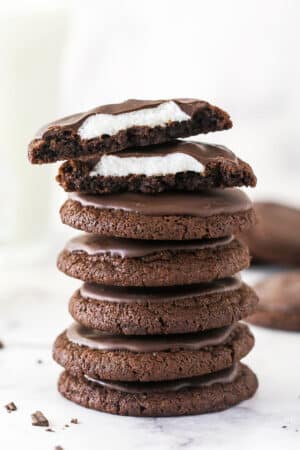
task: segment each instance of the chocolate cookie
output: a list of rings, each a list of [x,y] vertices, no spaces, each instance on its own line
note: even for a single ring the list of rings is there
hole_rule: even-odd
[[[153,383],[130,383],[105,383],[85,378],[77,378],[65,372],[60,376],[58,388],[61,394],[70,400],[86,407],[114,414],[134,416],[175,416],[197,414],[220,411],[228,408],[253,396],[257,389],[258,384],[256,376],[248,367],[242,364],[237,364],[233,368],[217,373],[182,381]]]
[[[105,238],[95,235],[81,235],[68,242],[65,248],[58,257],[58,269],[70,276],[85,281],[108,285],[127,286],[166,286],[190,284],[211,281],[215,279],[230,276],[249,266],[249,256],[247,247],[231,237],[206,240],[174,241],[146,241],[129,239]]]
[[[138,146],[146,146],[166,142],[178,137],[186,137],[202,133],[207,133],[211,131],[224,130],[232,127],[232,123],[227,113],[219,108],[201,100],[191,99],[174,99],[172,100],[128,100],[122,103],[101,106],[88,111],[60,119],[47,125],[40,130],[34,140],[30,143],[28,155],[31,163],[45,163],[100,155],[106,153],[111,153]]]
[[[238,158],[224,146],[187,141],[174,141],[170,143],[124,151],[114,155],[104,155],[100,158],[82,161],[78,160],[66,161],[60,168],[56,179],[66,191],[96,194],[108,194],[126,191],[153,194],[171,190],[188,191],[198,191],[204,188],[221,188],[239,186],[256,186],[256,178],[250,166]]]
[[[293,272],[286,272],[273,275],[258,283],[255,288],[259,298],[259,302],[257,310],[253,315],[248,318],[248,321],[256,325],[271,328],[292,331],[300,331],[300,270]]]
[[[60,210],[62,222],[74,228],[104,236],[158,240],[170,239],[172,240],[214,238],[239,233],[251,227],[255,222],[255,214],[250,200],[245,193],[237,189],[232,189],[218,190],[206,190],[199,193],[181,193],[177,192],[162,193],[158,195],[149,195],[134,193],[126,193],[106,195],[88,195],[73,193]]]
[[[243,237],[249,246],[250,252],[253,257],[255,262],[262,263],[270,263],[292,265],[300,265],[300,209],[293,208],[282,204],[267,202],[259,202],[254,204],[258,219],[257,225],[245,233]]]
[[[54,345],[53,354],[55,361],[64,367],[68,372],[77,377],[85,375],[97,379],[121,381],[139,381],[146,382],[150,381],[173,380],[197,376],[217,371],[228,367],[248,354],[254,344],[254,338],[245,324],[238,324],[194,334],[185,334],[162,336],[117,336],[102,334],[98,331],[85,328],[75,322],[70,328],[58,337]]]
[[[74,294],[70,300],[69,311],[75,320],[85,326],[110,334],[140,335],[151,334],[163,334],[190,333],[227,326],[253,313],[256,307],[258,299],[253,290],[239,279],[232,277],[197,285],[150,288],[127,288],[99,285],[92,283],[86,283],[78,290]]]

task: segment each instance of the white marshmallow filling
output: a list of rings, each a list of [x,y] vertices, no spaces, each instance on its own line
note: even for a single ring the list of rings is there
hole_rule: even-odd
[[[105,135],[116,135],[119,131],[136,126],[147,126],[151,128],[158,126],[164,127],[171,122],[182,122],[190,119],[190,116],[183,111],[174,101],[167,101],[154,108],[146,108],[122,114],[113,115],[109,114],[95,114],[87,118],[82,124],[78,130],[78,133],[82,139],[88,140]]]
[[[115,155],[103,155],[98,162],[90,172],[89,175],[93,177],[98,175],[108,177],[119,177],[131,175],[161,176],[190,171],[198,173],[204,172],[205,166],[190,155],[183,153],[173,153],[162,156],[132,157],[119,157]]]

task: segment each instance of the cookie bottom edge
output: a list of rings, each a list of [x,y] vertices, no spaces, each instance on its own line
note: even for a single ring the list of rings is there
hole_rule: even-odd
[[[218,383],[208,386],[196,388],[189,388],[174,392],[139,393],[140,394],[126,393],[101,387],[85,380],[76,378],[65,371],[61,374],[58,383],[58,390],[64,397],[84,407],[107,413],[126,416],[143,417],[165,417],[202,414],[225,410],[253,396],[258,388],[258,381],[256,376],[245,364],[240,364],[240,368],[238,375],[234,381],[230,383]]]

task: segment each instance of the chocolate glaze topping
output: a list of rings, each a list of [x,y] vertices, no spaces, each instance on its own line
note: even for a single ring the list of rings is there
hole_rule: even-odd
[[[235,363],[234,365],[227,369],[205,375],[177,380],[172,381],[150,382],[124,382],[97,380],[86,375],[84,376],[86,380],[101,386],[106,389],[111,389],[127,393],[137,393],[135,394],[143,393],[176,392],[184,389],[206,387],[219,383],[225,384],[227,383],[231,383],[237,378],[239,370],[239,363]]]
[[[75,322],[67,329],[67,337],[69,341],[77,345],[84,346],[95,350],[114,351],[123,350],[140,353],[188,350],[196,351],[209,346],[216,346],[222,344],[227,340],[234,329],[236,325],[195,333],[166,335],[162,336],[158,335],[132,336],[129,335],[119,336],[104,334],[97,330],[89,329]]]
[[[148,303],[166,303],[187,298],[197,297],[217,293],[222,293],[236,290],[241,287],[241,278],[237,276],[212,281],[212,282],[192,285],[163,287],[123,287],[99,285],[95,283],[84,283],[80,290],[81,297],[102,301],[107,301],[115,303],[137,303],[141,304]]]
[[[252,205],[251,201],[245,193],[238,189],[210,189],[195,193],[168,192],[155,195],[126,192],[117,194],[99,195],[88,195],[76,193],[72,193],[68,196],[71,200],[79,202],[84,207],[92,207],[102,209],[114,209],[128,211],[151,216],[189,216],[208,217],[221,214],[231,214],[250,209]]]
[[[116,104],[110,104],[97,107],[85,112],[67,116],[50,123],[41,128],[37,133],[36,138],[42,138],[50,129],[57,128],[63,128],[77,131],[85,120],[89,117],[96,114],[104,114],[117,115],[131,112],[148,108],[154,108],[170,100],[147,100],[129,99],[129,100]],[[188,115],[192,117],[198,111],[205,108],[208,104],[207,102],[195,99],[185,99],[170,99],[173,101]]]
[[[183,153],[192,157],[204,165],[208,164],[211,161],[217,159],[224,159],[237,162],[237,158],[234,153],[222,145],[202,143],[194,141],[173,140],[173,142],[145,147],[136,148],[135,151],[127,150],[120,152],[113,156],[121,158],[138,157],[136,158],[164,156],[176,153]]]
[[[179,241],[169,241],[165,240],[157,241],[120,238],[101,237],[101,236],[90,234],[84,234],[70,240],[66,245],[65,249],[70,252],[75,252],[79,251],[84,252],[90,255],[98,255],[103,254],[113,256],[118,256],[122,258],[137,258],[142,257],[159,252],[168,250],[171,251],[193,251],[208,248],[213,248],[229,244],[233,240],[233,236],[211,239]]]

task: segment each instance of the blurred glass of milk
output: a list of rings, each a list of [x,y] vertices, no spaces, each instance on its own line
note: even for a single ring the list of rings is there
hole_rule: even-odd
[[[9,248],[11,256],[14,250],[36,247],[41,250],[49,228],[50,206],[54,172],[54,168],[47,166],[31,166],[27,159],[27,146],[39,127],[57,117],[59,106],[60,76],[64,45],[67,37],[68,13],[66,8],[56,6],[54,1],[46,7],[41,4],[28,4],[22,9],[22,3],[18,2],[18,10],[13,7],[0,12],[0,150],[1,154],[0,175],[0,196],[1,200],[0,215],[0,253]]]

